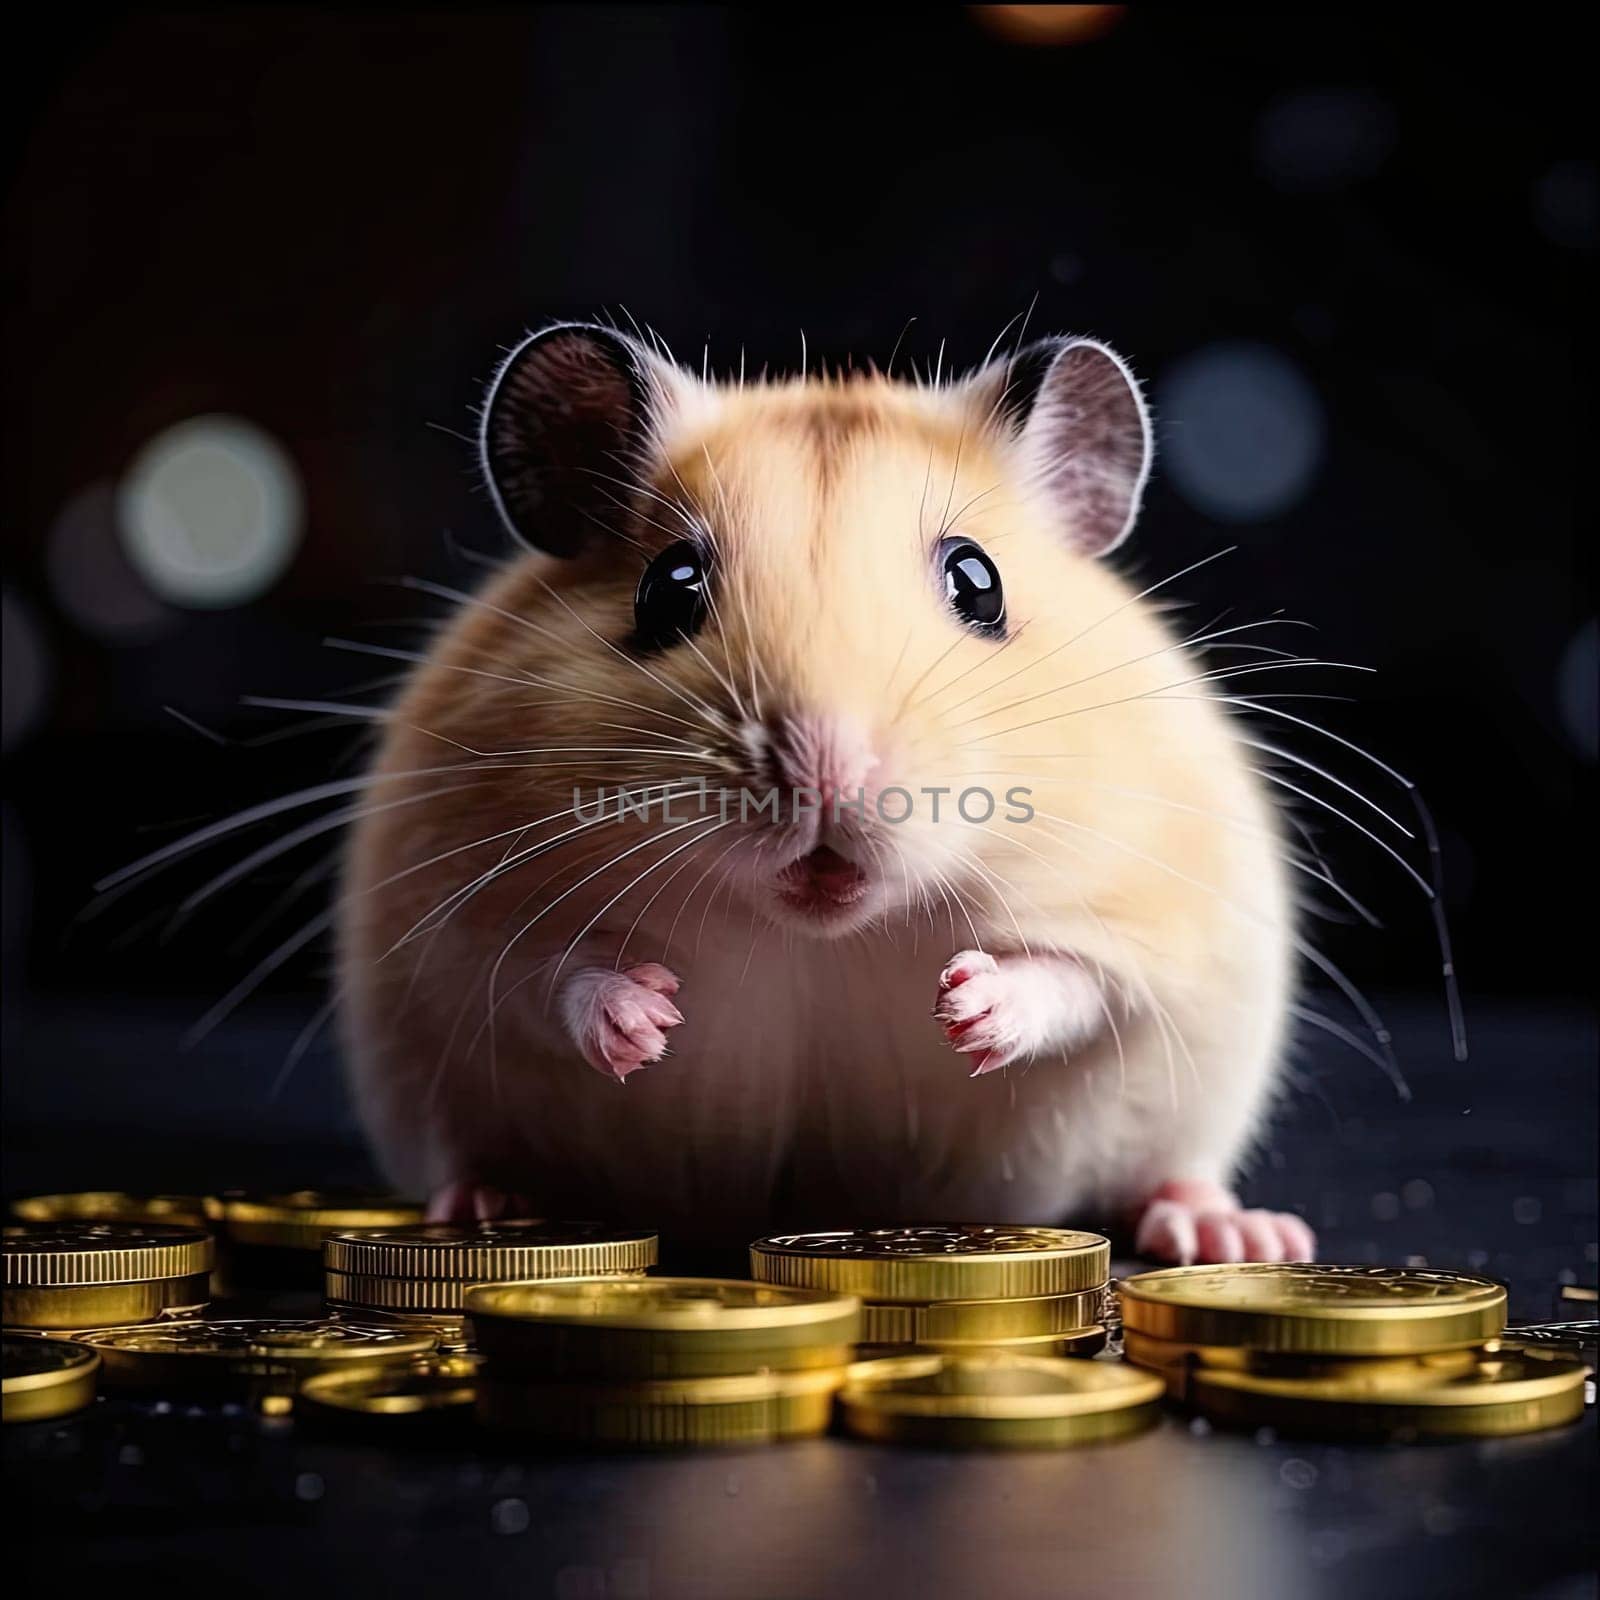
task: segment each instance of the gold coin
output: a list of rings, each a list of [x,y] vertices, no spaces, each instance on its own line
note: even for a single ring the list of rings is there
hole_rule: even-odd
[[[315,1372],[347,1366],[413,1359],[431,1353],[436,1341],[423,1331],[361,1327],[325,1320],[248,1319],[238,1320],[175,1322],[148,1327],[107,1330],[84,1335],[83,1342],[101,1355],[107,1385],[144,1390],[238,1385],[261,1380],[293,1386]]]
[[[850,1369],[839,1397],[840,1416],[847,1431],[857,1436],[888,1442],[951,1447],[1058,1447],[1109,1439],[1142,1430],[1155,1420],[1163,1386],[1159,1378],[1123,1364],[1037,1358],[1001,1353],[952,1356],[941,1354],[913,1355],[858,1363]]]
[[[324,1269],[354,1277],[463,1284],[642,1272],[656,1263],[658,1240],[653,1231],[618,1228],[598,1223],[533,1220],[467,1225],[436,1223],[338,1233],[329,1237],[324,1248]]]
[[[460,1314],[395,1312],[325,1299],[324,1308],[329,1320],[351,1325],[429,1333],[435,1338],[437,1351],[442,1355],[470,1354],[474,1348],[465,1321]]]
[[[1255,1373],[1194,1368],[1188,1378],[1188,1402],[1210,1419],[1231,1425],[1344,1435],[1423,1438],[1500,1435],[1536,1431],[1572,1421],[1583,1413],[1588,1367],[1567,1357],[1541,1357],[1510,1350],[1485,1354],[1464,1371],[1425,1374],[1412,1385],[1362,1377],[1359,1362],[1339,1376],[1303,1379],[1266,1377]]]
[[[1480,1345],[1499,1334],[1505,1322],[1505,1288],[1489,1279],[1435,1269],[1255,1263],[1165,1269],[1121,1280],[1119,1292],[1124,1328],[1150,1337],[1201,1346],[1241,1346],[1294,1354],[1359,1355],[1407,1354]]]
[[[204,1312],[210,1299],[210,1276],[204,1272],[193,1276],[137,1282],[53,1288],[8,1288],[4,1290],[4,1318],[7,1326],[66,1334],[175,1319],[195,1318]]]
[[[856,1346],[856,1357],[861,1360],[895,1357],[921,1352],[937,1352],[953,1356],[991,1352],[1053,1358],[1088,1359],[1100,1354],[1106,1348],[1107,1336],[1104,1326],[1095,1325],[1058,1334],[1027,1336],[1015,1339],[984,1341],[933,1341],[882,1343],[864,1341]]]
[[[318,1252],[329,1233],[357,1228],[402,1225],[420,1221],[424,1213],[420,1204],[389,1193],[358,1190],[306,1190],[260,1194],[232,1191],[206,1199],[207,1217],[233,1244]]]
[[[641,1379],[693,1378],[771,1370],[843,1367],[860,1332],[860,1306],[855,1297],[737,1280],[663,1277],[573,1279],[474,1286],[467,1291],[465,1305],[476,1346],[492,1363],[497,1377],[511,1368],[545,1377]]]
[[[478,1364],[473,1358],[456,1355],[390,1363],[381,1367],[319,1373],[305,1380],[298,1391],[296,1408],[330,1416],[432,1419],[452,1413],[461,1414],[474,1403]]]
[[[1496,1342],[1499,1348],[1514,1348],[1530,1354],[1561,1354],[1582,1360],[1592,1367],[1600,1367],[1600,1322],[1589,1320],[1509,1325]]]
[[[322,1276],[325,1302],[343,1309],[363,1309],[395,1315],[448,1317],[460,1322],[462,1299],[467,1283],[443,1279],[410,1279],[361,1276],[326,1270]]]
[[[11,1201],[10,1212],[18,1220],[39,1223],[101,1222],[169,1224],[207,1230],[204,1196],[175,1194],[134,1194],[115,1191],[87,1191],[83,1192],[26,1196]]]
[[[3,1227],[4,1287],[78,1287],[86,1285],[152,1281],[208,1273],[213,1261],[212,1238],[198,1229],[158,1224],[61,1222],[57,1223],[9,1223]]]
[[[751,1247],[752,1277],[765,1281],[859,1295],[864,1301],[924,1303],[934,1301],[1060,1296],[1103,1287],[1109,1277],[1109,1243],[1099,1235],[1075,1230],[1022,1226],[937,1225],[853,1230],[775,1236],[755,1241]]]
[[[618,1384],[528,1383],[504,1380],[487,1371],[478,1379],[477,1418],[491,1428],[522,1431],[552,1442],[606,1447],[687,1447],[765,1443],[820,1434],[829,1426],[833,1395],[844,1377],[844,1368]]]
[[[93,1398],[101,1359],[91,1350],[63,1340],[7,1336],[0,1343],[0,1414],[5,1424],[50,1419],[63,1416],[87,1406]]]
[[[194,1229],[156,1224],[60,1223],[8,1223],[4,1228],[3,1318],[7,1326],[71,1331],[147,1321],[170,1315],[193,1315],[209,1300],[209,1273],[213,1248],[209,1235]]]
[[[1105,1290],[1093,1289],[1074,1294],[1020,1298],[939,1301],[928,1303],[865,1303],[862,1308],[862,1343],[901,1344],[944,1342],[984,1342],[1070,1333],[1101,1322]]]
[[[996,1340],[919,1340],[920,1348],[940,1351],[955,1356],[993,1351],[1043,1357],[1086,1358],[1099,1354],[1105,1347],[1107,1335],[1102,1325],[1092,1325],[1060,1332]]]
[[[1471,1370],[1484,1350],[1479,1347],[1393,1356],[1311,1356],[1256,1350],[1240,1346],[1199,1346],[1155,1339],[1124,1329],[1123,1352],[1127,1361],[1163,1375],[1174,1398],[1186,1398],[1191,1374],[1198,1369],[1236,1371],[1271,1377],[1302,1379],[1337,1379],[1357,1372],[1365,1384],[1415,1385],[1422,1377],[1460,1374]]]

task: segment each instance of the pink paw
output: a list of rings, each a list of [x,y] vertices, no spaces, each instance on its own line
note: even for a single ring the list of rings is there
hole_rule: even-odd
[[[940,994],[933,1013],[955,1051],[976,1057],[974,1077],[1045,1052],[1065,1051],[1095,1030],[1102,1012],[1096,987],[1080,962],[1070,956],[1055,954],[993,956],[971,949],[955,955],[939,976]]]
[[[426,1212],[428,1222],[470,1223],[477,1221],[499,1221],[533,1216],[534,1209],[528,1197],[465,1181],[458,1181],[443,1186],[431,1196]]]
[[[586,1061],[595,1069],[620,1082],[640,1067],[658,1061],[668,1053],[666,1030],[681,1024],[685,1019],[669,997],[677,992],[680,980],[668,969],[652,962],[619,970],[591,968],[574,973],[564,986],[561,997],[562,1014],[570,1035]]]
[[[1176,1264],[1245,1262],[1311,1261],[1316,1256],[1315,1234],[1303,1219],[1292,1213],[1242,1209],[1234,1197],[1218,1185],[1196,1181],[1180,1181],[1161,1185],[1146,1204],[1136,1229],[1135,1250],[1141,1255]]]
[[[934,1018],[942,1025],[946,1039],[958,1053],[977,1056],[973,1076],[1001,1068],[1023,1052],[1018,1020],[1011,1017],[1009,986],[997,960],[981,951],[964,951],[955,956],[939,975],[940,996],[934,1007]]]

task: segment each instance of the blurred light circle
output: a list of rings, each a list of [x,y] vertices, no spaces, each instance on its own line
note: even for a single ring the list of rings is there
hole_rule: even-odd
[[[118,492],[119,527],[129,560],[159,596],[181,606],[219,609],[243,603],[269,587],[286,568],[301,538],[303,499],[298,475],[288,456],[265,432],[241,418],[209,414],[174,425],[149,442],[135,460]]]
[[[1327,428],[1322,405],[1310,382],[1290,359],[1268,345],[1240,341],[1214,344],[1185,357],[1161,380],[1156,411],[1167,475],[1190,504],[1214,520],[1231,523],[1261,522],[1288,510],[1304,496],[1322,459]]]
[[[153,596],[131,564],[118,538],[116,489],[108,482],[97,482],[78,492],[63,507],[51,529],[46,548],[46,569],[53,593],[61,609],[88,633],[120,643],[151,637],[172,621],[174,615]]]
[[[1600,242],[1600,173],[1593,162],[1575,159],[1558,162],[1548,169],[1537,182],[1534,193],[1534,211],[1539,226],[1549,240],[1568,248],[1593,251]]]
[[[1097,4],[992,4],[970,7],[978,19],[995,33],[1015,43],[1052,45],[1082,42],[1099,36],[1115,25],[1126,7],[1119,5]]]
[[[1298,91],[1273,101],[1261,115],[1256,129],[1255,153],[1258,166],[1275,185],[1286,190],[1323,191],[1339,188],[1373,176],[1382,166],[1395,146],[1395,118],[1390,106],[1370,90],[1343,88]]]
[[[1600,759],[1600,619],[1591,619],[1577,630],[1564,651],[1558,673],[1558,696],[1562,718],[1569,736],[1580,754],[1592,764]]]
[[[47,701],[51,675],[50,655],[43,635],[26,604],[9,589],[0,593],[0,747],[11,751],[36,723]]]

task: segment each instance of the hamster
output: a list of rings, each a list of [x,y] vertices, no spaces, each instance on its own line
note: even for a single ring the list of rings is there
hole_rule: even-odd
[[[1277,819],[1196,659],[1106,559],[1133,526],[1151,466],[1150,420],[1137,383],[1116,353],[1089,338],[1046,338],[957,380],[914,384],[873,372],[720,383],[682,370],[653,345],[608,327],[560,323],[526,338],[499,367],[482,412],[480,458],[492,501],[523,549],[457,609],[387,716],[367,810],[349,844],[339,908],[345,1051],[360,1117],[389,1176],[446,1220],[535,1212],[643,1217],[683,1241],[736,1244],[782,1223],[1127,1219],[1141,1253],[1166,1261],[1310,1259],[1315,1241],[1302,1218],[1242,1207],[1231,1184],[1274,1099],[1294,969],[1294,913]]]

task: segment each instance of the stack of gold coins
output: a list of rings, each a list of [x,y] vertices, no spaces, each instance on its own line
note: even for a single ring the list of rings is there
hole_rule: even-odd
[[[343,1231],[330,1235],[323,1246],[325,1307],[336,1320],[375,1326],[407,1327],[432,1332],[441,1350],[457,1354],[469,1348],[463,1317],[463,1294],[470,1285],[494,1281],[643,1275],[657,1261],[658,1241],[655,1232],[591,1223],[535,1219],[498,1223],[460,1224],[433,1223]]]
[[[675,1447],[772,1442],[822,1433],[859,1334],[860,1305],[855,1296],[734,1280],[667,1278],[591,1279],[483,1285],[468,1290],[465,1304],[483,1360],[477,1391],[477,1416],[490,1427],[523,1431],[549,1442],[616,1447]]]
[[[109,1190],[96,1190],[33,1195],[14,1199],[9,1207],[12,1215],[22,1221],[41,1223],[148,1223],[184,1226],[212,1234],[213,1224],[207,1214],[207,1198],[198,1194],[166,1193],[137,1193]],[[225,1292],[216,1261],[211,1272],[210,1290],[213,1298]]]
[[[1126,1358],[1159,1374],[1173,1395],[1210,1420],[1247,1427],[1402,1438],[1519,1433],[1556,1425],[1582,1414],[1586,1367],[1569,1356],[1500,1345],[1507,1303],[1503,1286],[1483,1278],[1441,1270],[1286,1263],[1175,1268],[1127,1278],[1119,1284]]]
[[[359,1190],[301,1190],[272,1193],[229,1191],[205,1199],[206,1215],[225,1255],[225,1271],[230,1288],[319,1287],[323,1241],[332,1234],[358,1228],[401,1226],[421,1221],[424,1209],[417,1203],[392,1194]]]
[[[310,1377],[329,1372],[363,1372],[412,1363],[433,1353],[432,1335],[418,1331],[355,1327],[326,1320],[250,1319],[246,1320],[196,1320],[85,1332],[78,1339],[101,1359],[103,1381],[108,1388],[144,1393],[288,1400]]]
[[[1109,1243],[1099,1234],[1047,1227],[940,1225],[781,1235],[758,1240],[751,1247],[752,1276],[761,1281],[856,1294],[863,1300],[861,1355],[934,1349],[955,1357],[988,1349],[1038,1357],[1093,1356],[1105,1345],[1102,1311],[1109,1281]]]
[[[0,1397],[3,1401],[3,1420],[6,1424],[54,1419],[84,1408],[93,1399],[100,1362],[97,1355],[80,1344],[58,1339],[6,1336],[0,1343]]]
[[[7,1224],[4,1228],[4,1322],[7,1327],[56,1332],[103,1328],[200,1315],[209,1300],[209,1276],[213,1261],[212,1237],[197,1229],[162,1224],[43,1222]]]
[[[840,1421],[848,1433],[875,1441],[939,1447],[1056,1448],[1120,1438],[1149,1427],[1156,1419],[1164,1385],[1158,1377],[1120,1363],[1028,1357],[1003,1350],[983,1350],[957,1356],[941,1351],[862,1361],[851,1368],[839,1398]]]

